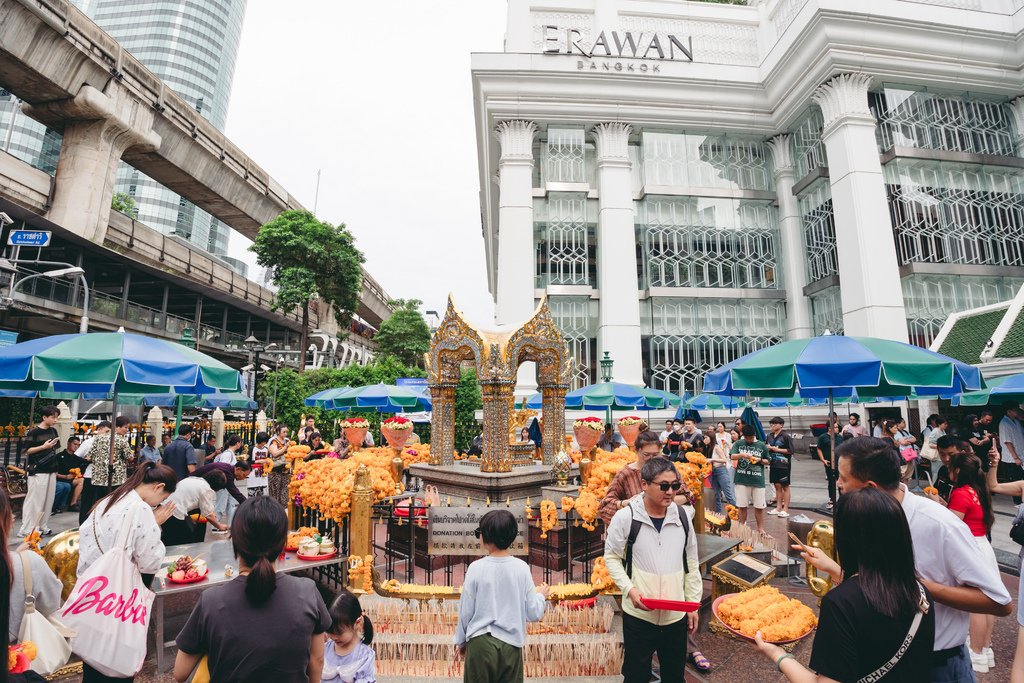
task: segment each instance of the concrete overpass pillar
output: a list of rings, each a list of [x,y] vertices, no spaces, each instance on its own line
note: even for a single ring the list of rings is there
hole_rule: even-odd
[[[86,84],[73,99],[45,103],[25,108],[36,119],[51,121],[59,119],[64,122],[63,140],[56,172],[56,182],[53,203],[47,215],[47,219],[96,243],[102,243],[107,229],[118,163],[126,149],[133,148],[142,151],[155,151],[161,144],[160,136],[153,131],[154,112],[116,83],[111,83],[107,94]]]

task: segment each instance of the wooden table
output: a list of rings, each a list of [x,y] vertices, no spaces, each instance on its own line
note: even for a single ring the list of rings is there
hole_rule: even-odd
[[[174,640],[165,641],[164,614],[164,602],[167,597],[184,593],[201,592],[211,587],[227,583],[238,576],[238,563],[235,558],[230,540],[217,540],[200,543],[172,546],[167,549],[168,553],[151,587],[155,594],[154,613],[156,656],[157,672],[165,671],[165,649],[175,644]],[[189,584],[177,584],[167,581],[163,570],[176,556],[187,555],[204,559],[209,569],[206,580]],[[339,554],[329,559],[314,561],[299,560],[294,553],[288,553],[284,560],[275,561],[275,572],[280,573],[291,573],[339,563],[345,559]],[[224,572],[225,565],[230,565],[234,574],[230,577],[225,577]]]

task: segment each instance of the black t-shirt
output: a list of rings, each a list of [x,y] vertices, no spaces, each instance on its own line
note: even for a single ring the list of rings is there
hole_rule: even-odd
[[[226,683],[306,683],[311,636],[325,632],[331,626],[331,616],[312,579],[278,573],[276,577],[276,589],[266,603],[256,607],[245,596],[247,576],[239,576],[227,583],[209,589],[202,593],[197,604],[176,640],[179,650],[194,655],[208,654],[210,680]],[[278,633],[281,637],[267,637]]]
[[[673,431],[668,436],[666,440],[667,453],[670,455],[678,455],[682,443],[685,439],[685,433],[677,433]]]
[[[31,472],[37,474],[53,473],[57,471],[57,461],[55,457],[47,464],[39,465],[40,461],[49,456],[56,456],[56,446],[36,452],[28,456],[28,467]],[[37,426],[27,431],[25,438],[25,449],[41,446],[49,440],[59,438],[55,427],[41,428]]]
[[[843,683],[854,682],[873,672],[895,655],[909,632],[913,615],[896,620],[882,615],[869,607],[859,583],[859,577],[854,575],[827,593],[822,601],[819,622],[813,645],[809,666],[820,676],[825,676]],[[934,602],[922,621],[913,641],[896,666],[884,676],[885,683],[925,683],[931,680],[931,660],[935,631]]]
[[[57,474],[68,475],[72,468],[77,468],[83,473],[90,462],[74,454],[70,453],[65,449],[58,454]]]
[[[770,469],[775,470],[789,470],[792,457],[794,453],[794,446],[790,435],[785,431],[781,431],[778,436],[773,436],[770,432],[766,437],[765,443],[769,446],[781,448],[787,451],[786,455],[773,451],[769,451],[770,465]]]
[[[650,517],[651,520],[657,531],[660,533],[663,523],[665,519],[664,517]]]

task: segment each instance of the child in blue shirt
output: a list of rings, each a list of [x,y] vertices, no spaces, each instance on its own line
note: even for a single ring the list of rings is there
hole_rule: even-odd
[[[375,683],[375,651],[370,647],[373,637],[373,627],[368,617],[363,613],[357,597],[348,591],[342,591],[328,609],[333,623],[327,633],[321,680],[326,683]]]
[[[518,525],[512,513],[502,508],[485,513],[475,533],[488,555],[472,563],[467,570],[460,598],[458,622],[454,640],[459,653],[465,656],[463,672],[466,683],[521,683],[524,679],[522,648],[525,644],[526,621],[539,621],[544,615],[548,586],[535,587],[529,566],[520,559],[513,557],[508,550],[517,535]]]

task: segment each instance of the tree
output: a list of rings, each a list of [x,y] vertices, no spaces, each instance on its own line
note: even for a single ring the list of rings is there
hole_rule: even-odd
[[[475,370],[470,368],[463,368],[455,394],[455,433],[454,444],[456,449],[465,452],[469,447],[472,440],[479,432],[479,426],[476,420],[476,411],[482,408],[482,397]]]
[[[339,325],[346,326],[358,305],[362,276],[361,264],[366,260],[354,243],[354,238],[344,225],[334,226],[318,219],[308,211],[291,210],[284,212],[261,228],[250,250],[256,254],[258,264],[269,269],[273,281],[278,290],[273,305],[274,310],[302,308],[299,373],[304,373],[309,331],[309,302],[316,297],[333,308]]]
[[[112,209],[133,218],[137,218],[137,201],[130,195],[123,192],[117,192],[112,196],[111,205]]]
[[[396,310],[381,324],[380,329],[374,338],[381,353],[392,355],[408,366],[422,367],[424,363],[423,355],[429,350],[431,334],[425,319],[418,309],[422,301],[415,299],[401,299],[388,302]]]
[[[338,368],[321,368],[300,375],[290,368],[283,368],[275,372],[271,372],[259,383],[257,400],[263,405],[268,405],[273,395],[276,380],[277,394],[276,419],[294,428],[298,425],[300,416],[305,415],[314,417],[319,425],[327,425],[338,419],[346,417],[347,413],[304,406],[305,397],[330,388],[362,386],[379,383],[394,384],[398,377],[421,377],[425,375],[422,369],[407,367],[391,356],[378,356],[373,362],[365,366],[355,365]],[[377,413],[359,413],[375,426],[380,422]]]

